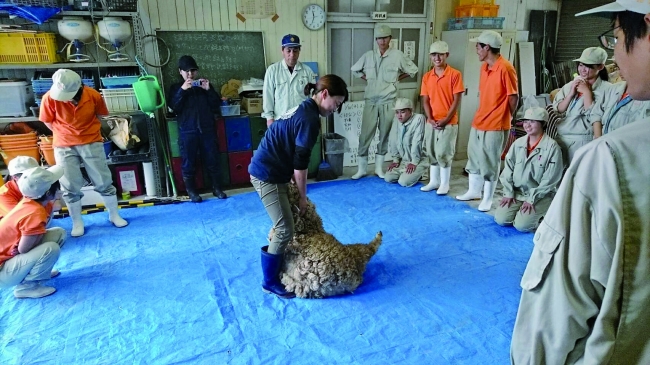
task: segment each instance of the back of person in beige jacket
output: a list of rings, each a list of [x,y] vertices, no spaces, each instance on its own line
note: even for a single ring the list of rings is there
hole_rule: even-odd
[[[650,194],[650,126],[645,120],[628,124],[584,146],[576,153],[544,220],[536,232],[534,240],[535,245],[521,282],[523,290],[511,343],[511,363],[516,364],[650,364]],[[628,91],[634,100],[650,100],[650,17],[650,1],[619,0],[584,13],[612,13],[615,20],[610,33],[600,37],[604,47],[613,49],[623,77],[628,81]]]

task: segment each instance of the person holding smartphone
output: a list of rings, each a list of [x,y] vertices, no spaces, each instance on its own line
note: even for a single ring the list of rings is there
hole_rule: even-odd
[[[192,202],[202,202],[202,197],[198,194],[194,181],[196,170],[197,157],[199,153],[203,162],[204,170],[211,178],[213,195],[221,200],[228,197],[220,188],[218,148],[217,142],[215,116],[220,116],[221,95],[212,87],[209,80],[198,76],[199,68],[194,58],[188,55],[180,57],[178,63],[179,73],[184,80],[171,85],[167,99],[169,108],[177,115],[177,121],[179,129],[179,138],[178,142],[182,161],[182,176],[188,194]]]

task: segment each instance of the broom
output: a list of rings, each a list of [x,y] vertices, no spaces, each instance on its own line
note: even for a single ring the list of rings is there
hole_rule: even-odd
[[[319,164],[318,171],[316,178],[317,181],[326,181],[333,180],[337,179],[337,176],[330,165],[330,164],[325,161],[325,147],[322,139],[321,142],[322,162]]]

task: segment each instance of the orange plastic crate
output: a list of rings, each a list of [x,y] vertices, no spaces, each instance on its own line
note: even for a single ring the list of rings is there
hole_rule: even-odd
[[[498,15],[499,5],[468,5],[466,6],[459,6],[455,8],[455,18],[474,17],[497,17]]]
[[[59,61],[59,57],[57,54],[57,48],[56,37],[54,33],[0,33],[0,63],[21,64],[32,64],[36,63],[49,64],[54,63]]]
[[[494,5],[494,0],[459,0],[459,4],[460,6],[473,5]]]

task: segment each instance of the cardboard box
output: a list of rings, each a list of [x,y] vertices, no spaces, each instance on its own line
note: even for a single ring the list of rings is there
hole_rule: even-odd
[[[263,111],[263,99],[261,98],[251,98],[243,97],[242,100],[241,104],[244,110],[249,114],[261,114]]]

